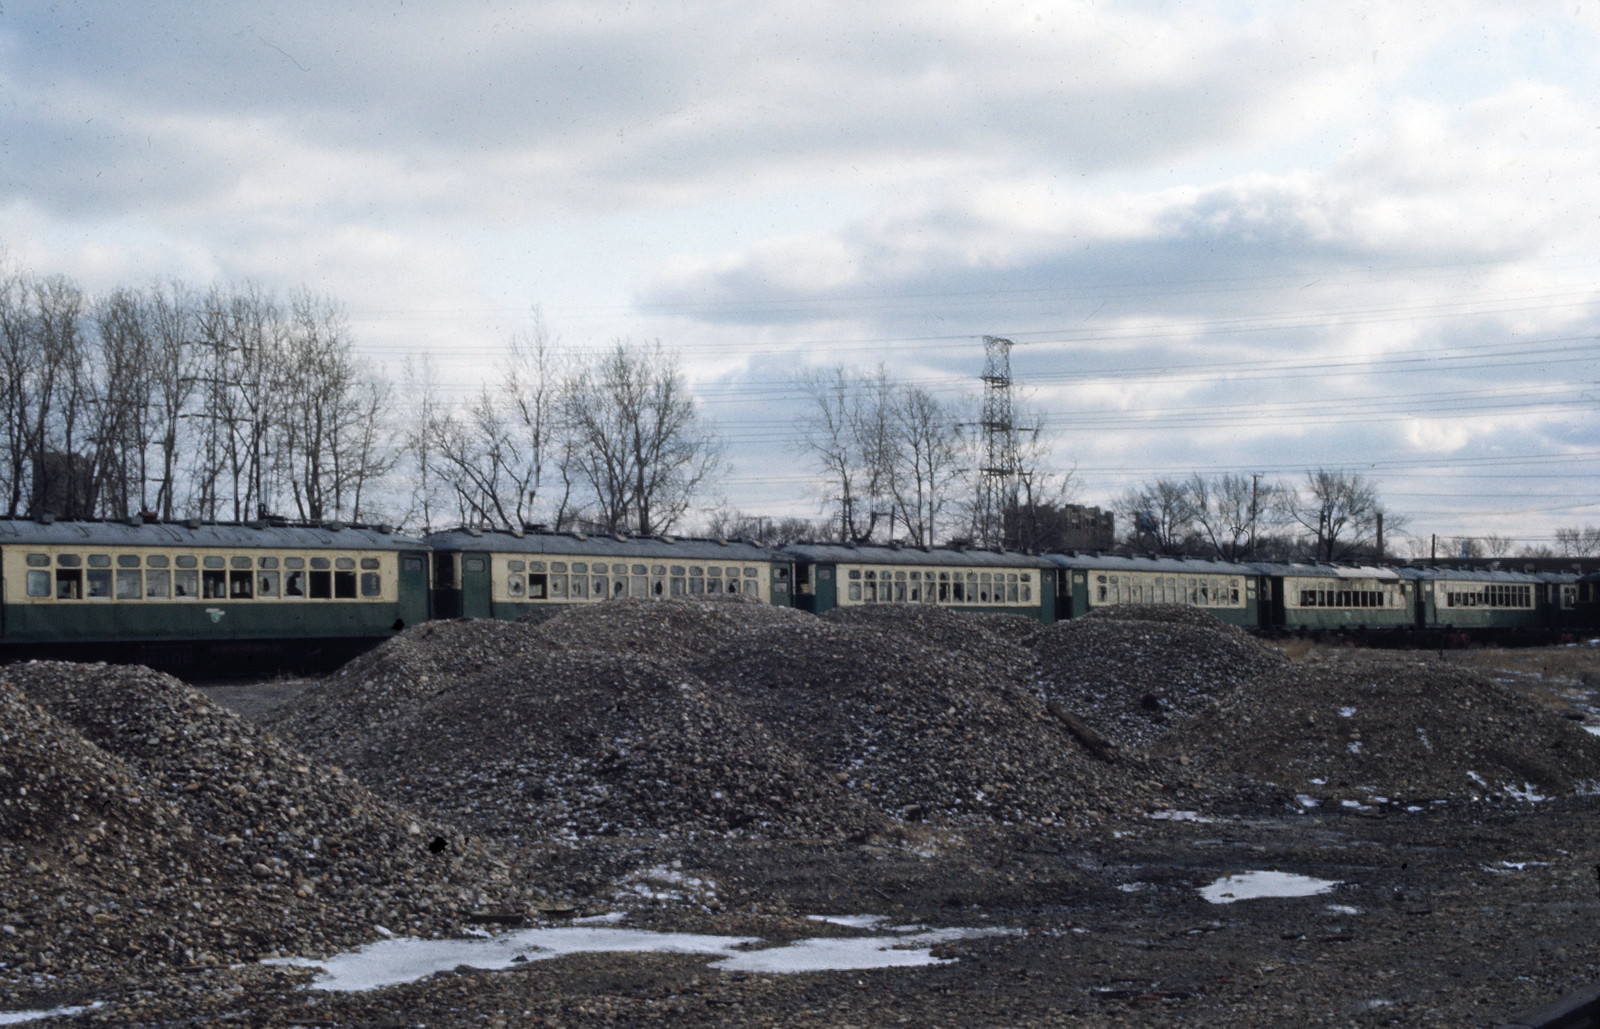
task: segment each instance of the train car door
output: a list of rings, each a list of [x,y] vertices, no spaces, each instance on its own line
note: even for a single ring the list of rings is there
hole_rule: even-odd
[[[403,552],[399,556],[399,601],[397,617],[402,624],[395,626],[397,630],[404,627],[419,624],[427,620],[429,616],[429,580],[426,554]]]
[[[492,596],[491,562],[489,554],[477,552],[462,552],[460,556],[460,578],[461,616],[471,618],[488,618],[494,615]]]

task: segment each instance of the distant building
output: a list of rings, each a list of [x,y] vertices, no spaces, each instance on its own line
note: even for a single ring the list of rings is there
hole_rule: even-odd
[[[1020,505],[1008,511],[1005,521],[1005,539],[1007,548],[1040,552],[1053,552],[1071,550],[1112,550],[1115,542],[1115,517],[1112,512],[1077,504]]]

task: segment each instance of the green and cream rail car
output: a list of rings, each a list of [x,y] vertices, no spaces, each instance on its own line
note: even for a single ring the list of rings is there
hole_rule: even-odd
[[[743,541],[531,530],[520,532],[485,529],[459,529],[431,534],[425,538],[434,555],[434,610],[437,617],[513,618],[530,611],[596,603],[624,597],[647,599],[736,595],[780,606],[791,605],[792,563],[776,551]]]
[[[1007,551],[839,544],[800,544],[782,548],[794,560],[796,581],[795,606],[819,614],[835,608],[885,604],[928,604],[966,612],[1020,614],[1046,622],[1055,620],[1055,569],[1046,558]]]
[[[308,640],[368,645],[428,616],[426,546],[378,527],[326,525],[169,523],[141,520],[94,522],[0,519],[0,638],[11,651],[58,652],[72,657],[101,652],[75,650],[83,645],[181,648],[185,646]]]
[[[1415,628],[1415,584],[1392,567],[1369,565],[1341,565],[1317,563],[1254,564],[1261,575],[1262,609],[1267,618],[1261,627],[1293,633],[1368,633]]]
[[[1262,625],[1258,593],[1259,571],[1247,565],[1213,560],[1176,557],[1093,554],[1050,554],[1047,558],[1059,568],[1056,617],[1063,620],[1082,616],[1099,609],[1124,605],[1172,604],[1204,610],[1226,623],[1253,629]]]
[[[1570,607],[1574,590],[1537,573],[1503,570],[1433,567],[1405,569],[1401,573],[1416,584],[1416,616],[1418,628],[1469,634],[1475,639],[1486,640],[1559,631],[1572,616],[1562,609],[1564,602]]]

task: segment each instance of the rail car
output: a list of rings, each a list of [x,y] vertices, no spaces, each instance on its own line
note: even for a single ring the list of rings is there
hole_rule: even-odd
[[[1415,627],[1420,631],[1453,638],[1457,642],[1540,642],[1558,638],[1577,629],[1576,575],[1488,569],[1422,567],[1402,569],[1401,574],[1414,581],[1416,590]]]
[[[427,546],[379,527],[323,525],[162,523],[137,518],[126,521],[84,522],[0,519],[0,637],[12,655],[82,657],[90,647],[96,656],[133,656],[168,665],[245,655],[293,640],[302,656],[325,653],[332,661],[429,617]]]
[[[818,615],[837,608],[889,604],[922,604],[981,614],[1015,614],[1048,623],[1056,618],[1056,578],[1054,565],[1041,556],[997,550],[821,543],[789,545],[780,551],[793,562],[796,577],[794,605]]]
[[[792,604],[793,562],[778,551],[743,541],[532,530],[518,532],[483,529],[458,529],[430,534],[423,539],[433,555],[433,606],[435,617],[515,618],[533,611],[596,603],[619,597],[654,598],[737,595],[781,606]]]
[[[1340,565],[1320,563],[1251,564],[1260,578],[1260,588],[1264,596],[1259,627],[1269,631],[1311,635],[1344,634],[1373,634],[1406,630],[1416,627],[1415,584],[1394,567],[1367,565]]]
[[[1063,619],[1078,617],[1099,609],[1128,604],[1175,604],[1202,609],[1224,622],[1253,630],[1263,623],[1259,570],[1248,565],[1214,560],[1167,557],[1071,553],[1045,555],[1056,570],[1057,585],[1056,618]]]

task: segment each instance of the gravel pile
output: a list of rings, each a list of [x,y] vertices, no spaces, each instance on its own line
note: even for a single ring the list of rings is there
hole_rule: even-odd
[[[1111,811],[1136,811],[1147,795],[1146,784],[1130,769],[1093,756],[1046,704],[1022,688],[1033,669],[1033,654],[985,619],[922,606],[886,606],[830,612],[825,618],[776,626],[708,652],[693,668],[766,725],[886,813],[905,820],[961,824],[1015,823],[1091,827]]]
[[[0,997],[14,1000],[64,976],[114,977],[131,968],[207,967],[279,952],[320,952],[369,940],[381,930],[430,934],[459,928],[472,910],[524,903],[530,893],[496,854],[436,822],[413,817],[340,774],[305,757],[173,678],[141,667],[32,663],[5,668],[0,683],[0,811],[8,871],[0,885]]]
[[[993,631],[980,619],[928,607],[878,608],[818,619],[798,611],[727,600],[624,601],[571,609],[539,622],[506,626],[465,623],[412,629],[297,699],[273,723],[304,746],[397,797],[473,830],[520,838],[639,834],[862,838],[900,820],[971,824],[1016,822],[1092,826],[1111,810],[1130,810],[1149,791],[1136,777],[1091,755],[1044,703],[1023,689],[1034,660],[1012,631]]]
[[[1528,800],[1600,789],[1600,739],[1550,708],[1533,703],[1525,693],[1476,673],[1433,660],[1369,658],[1340,654],[1337,659],[1295,663],[1274,676],[1243,683],[1217,698],[1217,704],[1165,738],[1158,748],[1158,757],[1183,757],[1193,768],[1243,792],[1271,790],[1298,797],[1302,806],[1334,800],[1350,806],[1380,804],[1411,806],[1435,800]]]
[[[1044,627],[1028,639],[1038,656],[1038,674],[1033,687],[1045,698],[1077,713],[1093,728],[1118,745],[1129,750],[1144,749],[1239,685],[1277,674],[1287,666],[1282,654],[1205,612],[1178,605],[1127,605],[1104,609],[1084,617]]]
[[[527,840],[641,833],[819,835],[861,835],[882,822],[837,783],[672,660],[648,660],[604,647],[596,650],[531,649],[482,671],[447,677],[403,714],[325,739],[301,735],[303,743],[410,805],[423,807],[468,829]],[[345,676],[338,686],[359,696],[365,681]]]

